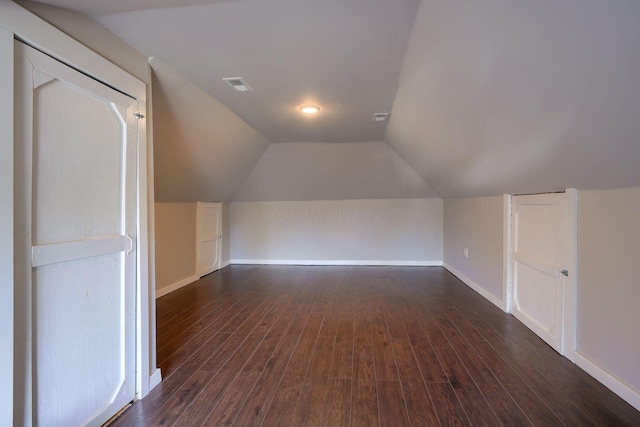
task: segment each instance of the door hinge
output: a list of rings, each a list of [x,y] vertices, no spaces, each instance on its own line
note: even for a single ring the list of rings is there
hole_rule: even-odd
[[[136,118],[141,119],[145,118],[144,114],[143,114],[139,112],[136,112],[133,114]]]
[[[561,270],[560,273],[565,276],[568,277],[569,275],[569,274],[568,270],[564,269],[565,270]]]

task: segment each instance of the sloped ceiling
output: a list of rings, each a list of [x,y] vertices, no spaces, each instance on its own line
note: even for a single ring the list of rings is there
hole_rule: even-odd
[[[343,144],[333,143],[275,143],[270,146],[233,197],[235,201],[295,201],[367,199],[428,198],[438,196],[386,143],[381,141]]]
[[[640,186],[640,1],[548,0],[525,1],[491,0],[460,2],[445,0],[422,0],[406,55],[386,140],[443,198],[552,191],[572,187],[584,189]]]
[[[445,0],[269,0],[190,1],[178,8],[175,0],[140,0],[107,2],[76,0],[47,0],[51,3],[85,12],[144,54],[157,57],[154,92],[157,188],[159,201],[230,199],[235,192],[240,199],[296,198],[305,191],[289,182],[280,183],[289,190],[264,189],[262,178],[276,182],[281,171],[300,167],[295,176],[316,197],[340,199],[345,192],[383,198],[393,191],[398,198],[417,190],[447,198],[552,191],[570,187],[586,189],[640,186],[640,2],[629,0],[483,0],[460,2]],[[338,148],[319,144],[300,149],[300,143],[356,143],[382,140],[425,181],[406,194],[407,171],[397,174],[395,183],[386,187],[376,178],[352,187],[356,174],[350,176]],[[342,183],[327,184],[327,194],[316,193],[317,175],[331,168],[338,161]],[[244,94],[232,93],[220,77],[244,76],[256,91]],[[318,102],[324,114],[309,120],[295,110],[303,102]],[[352,150],[361,152],[361,161],[373,161],[381,149],[378,143],[363,143]],[[391,110],[391,119],[387,125],[371,122],[371,113]],[[386,171],[393,170],[399,160],[387,155]],[[173,72],[184,84],[168,83]],[[292,144],[273,144],[259,163],[269,143],[296,142]],[[364,170],[354,159],[354,169]]]
[[[155,189],[156,200],[160,202],[228,201],[267,148],[270,142],[226,107],[180,75],[160,60],[151,59],[153,78]]]

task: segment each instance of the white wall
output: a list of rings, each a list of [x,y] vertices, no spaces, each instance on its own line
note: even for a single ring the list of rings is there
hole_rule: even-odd
[[[449,270],[473,288],[495,304],[501,307],[503,302],[503,197],[486,197],[484,198],[456,199],[449,199],[444,201],[444,263]],[[468,248],[468,259],[464,255],[464,248]]]
[[[196,255],[195,251],[196,227],[196,203],[155,203],[156,247],[156,295],[160,296],[196,280]]]
[[[638,330],[640,323],[640,270],[638,246],[640,242],[640,187],[627,189],[603,191],[585,191],[579,193],[578,248],[577,346],[577,353],[587,359],[586,364],[577,361],[587,370],[594,367],[587,363],[592,363],[598,369],[611,375],[633,390],[626,396],[640,410],[640,334]],[[594,377],[599,372],[593,371]]]
[[[306,143],[275,143],[270,145],[233,197],[233,201],[304,201],[327,200],[376,199],[405,199],[438,197],[433,191],[385,142],[372,142],[332,143],[325,142]]]
[[[307,202],[234,202],[230,204],[231,256],[233,263],[264,262],[304,264],[312,263],[327,264],[387,264],[442,265],[442,224],[443,204],[442,199],[374,200],[313,201]]]

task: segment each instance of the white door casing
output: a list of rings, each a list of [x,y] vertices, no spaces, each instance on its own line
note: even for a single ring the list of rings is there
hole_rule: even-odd
[[[101,425],[135,397],[135,374],[136,206],[138,130],[137,101],[21,43],[16,41],[16,110],[21,118],[16,140],[25,142],[16,147],[16,214],[23,219],[17,229],[21,236],[16,243],[19,260],[24,264],[15,277],[25,283],[18,298],[32,315],[16,321],[21,333],[30,338],[16,353],[24,355],[24,363],[16,374],[25,378],[25,396],[24,419],[36,425]]]
[[[201,277],[219,269],[221,265],[221,249],[222,211],[221,203],[197,202],[196,213],[196,276]]]
[[[511,264],[512,278],[511,306],[512,314],[560,353],[564,353],[565,283],[565,274],[570,274],[565,267],[565,211],[565,193],[551,193],[532,195],[514,196],[512,200]]]

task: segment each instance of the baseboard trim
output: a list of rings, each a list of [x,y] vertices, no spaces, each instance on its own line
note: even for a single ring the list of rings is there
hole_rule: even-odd
[[[149,392],[152,390],[161,383],[162,379],[161,370],[160,368],[157,368],[149,378]]]
[[[443,265],[442,261],[395,261],[373,260],[271,260],[241,259],[233,259],[229,262],[232,264],[247,265],[291,265],[314,266],[334,265],[335,266],[441,266]]]
[[[459,271],[447,263],[443,263],[444,268],[472,289],[488,300],[499,308],[504,312],[504,306],[502,301],[481,286]]]
[[[161,289],[156,290],[156,299],[168,294],[176,290],[194,282],[200,278],[196,275],[193,275],[170,285]]]
[[[614,376],[610,374],[590,360],[578,351],[574,350],[574,363],[582,369],[616,394],[636,409],[640,411],[640,393],[634,390]]]
[[[222,262],[222,264],[220,268],[221,269],[222,269],[232,264],[231,260],[227,260],[227,261]]]

